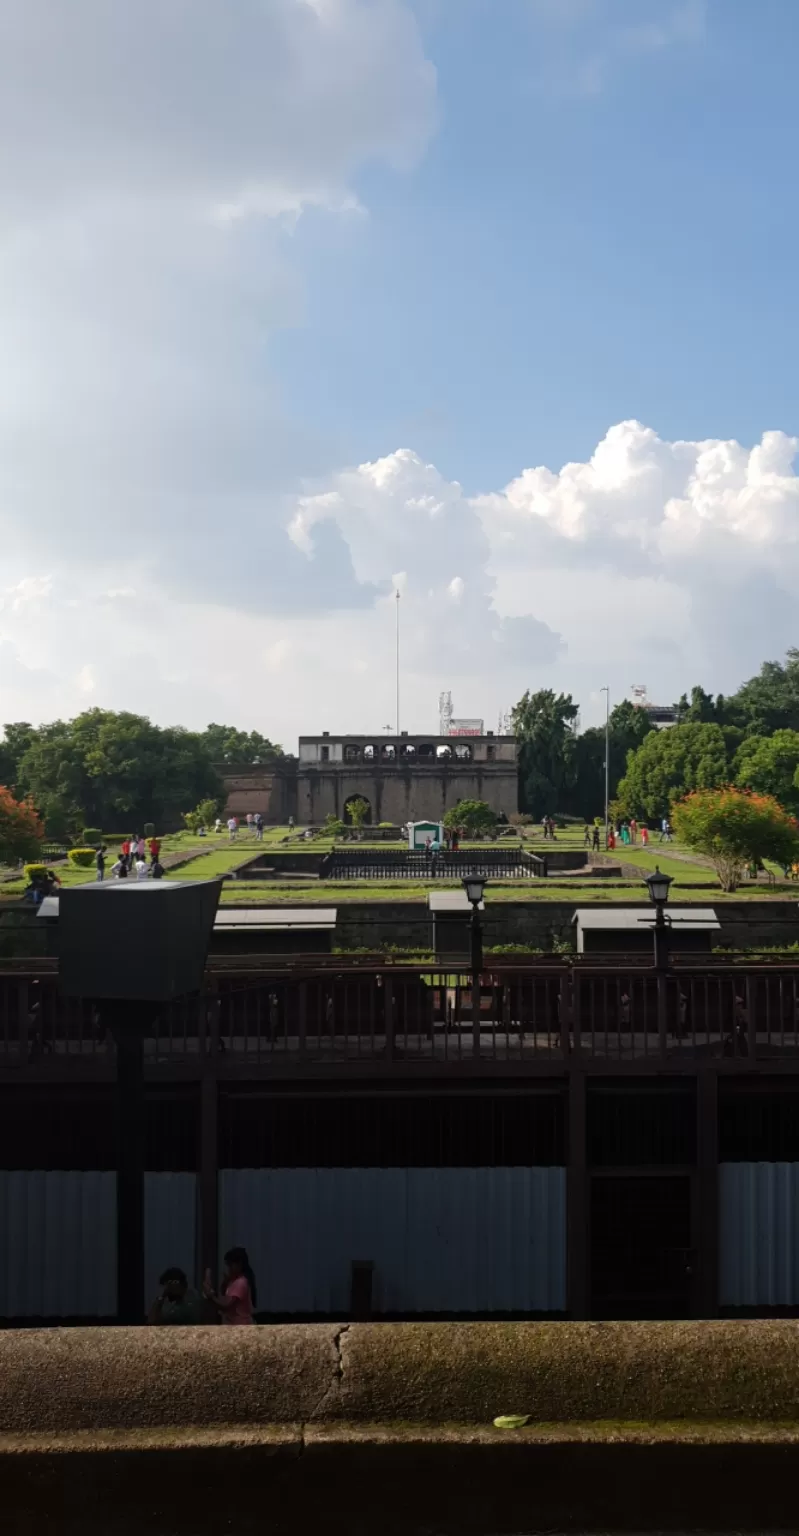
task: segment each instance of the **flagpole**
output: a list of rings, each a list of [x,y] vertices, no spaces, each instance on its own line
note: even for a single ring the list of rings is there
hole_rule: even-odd
[[[400,733],[400,593],[398,589],[395,594],[396,598],[396,734],[399,739]]]

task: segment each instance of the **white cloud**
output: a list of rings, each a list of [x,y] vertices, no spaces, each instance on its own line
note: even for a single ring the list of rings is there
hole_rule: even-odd
[[[667,701],[695,682],[726,691],[797,639],[795,595],[799,582],[799,481],[794,468],[797,439],[772,431],[752,446],[729,441],[670,441],[632,420],[612,427],[586,462],[528,468],[501,490],[472,498],[409,448],[345,471],[297,496],[283,514],[287,525],[304,528],[297,558],[309,573],[320,559],[318,539],[323,526],[346,552],[356,579],[373,594],[365,604],[342,609],[323,601],[297,612],[266,602],[257,613],[218,598],[188,597],[164,572],[148,587],[131,568],[136,602],[112,589],[112,569],[98,561],[84,576],[80,603],[72,607],[73,574],[67,571],[44,577],[20,573],[6,590],[0,619],[3,662],[2,718],[52,718],[94,703],[137,710],[195,726],[223,717],[266,730],[290,746],[303,729],[377,729],[394,716],[396,591],[400,589],[402,721],[408,728],[433,728],[438,691],[451,686],[459,711],[492,719],[528,686],[550,685],[575,692],[588,723],[601,685],[608,680],[614,700],[642,681]],[[322,556],[322,582],[331,569]]]

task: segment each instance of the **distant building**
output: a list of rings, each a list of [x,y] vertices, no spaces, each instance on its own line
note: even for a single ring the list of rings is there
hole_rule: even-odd
[[[632,703],[645,712],[653,725],[658,728],[664,728],[678,723],[678,713],[675,705],[657,705],[649,702],[646,685],[633,685],[631,692]]]

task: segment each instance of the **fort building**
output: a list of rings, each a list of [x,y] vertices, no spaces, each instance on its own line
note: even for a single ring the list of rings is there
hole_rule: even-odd
[[[514,736],[487,734],[468,738],[402,734],[398,737],[324,733],[299,737],[298,758],[281,759],[268,765],[220,765],[227,794],[226,814],[244,815],[260,811],[267,822],[282,824],[292,815],[301,824],[321,824],[330,813],[347,822],[351,801],[361,797],[369,805],[368,824],[384,822],[400,825],[410,820],[438,820],[462,799],[484,800],[497,814],[510,816],[518,810],[517,742]]]
[[[438,820],[462,799],[484,800],[497,814],[514,814],[518,808],[517,745],[513,736],[496,736],[491,733],[466,740],[449,737],[401,734],[399,738],[326,734],[300,737],[297,771],[297,818],[304,823],[321,823],[330,813],[348,821],[348,807],[355,798],[363,798],[369,804],[368,822],[399,824],[426,819]]]

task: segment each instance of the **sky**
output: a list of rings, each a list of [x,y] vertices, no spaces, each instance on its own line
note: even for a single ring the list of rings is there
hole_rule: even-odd
[[[638,685],[667,703],[695,684],[726,693],[799,640],[799,391],[796,286],[799,5],[789,0],[351,0],[0,0],[0,720],[54,720],[97,705],[199,729],[212,719],[260,731],[294,751],[299,733],[396,729],[394,592],[400,594],[400,728],[435,731],[440,691],[451,689],[456,716],[482,716],[490,730],[528,687],[571,692],[587,726]]]

